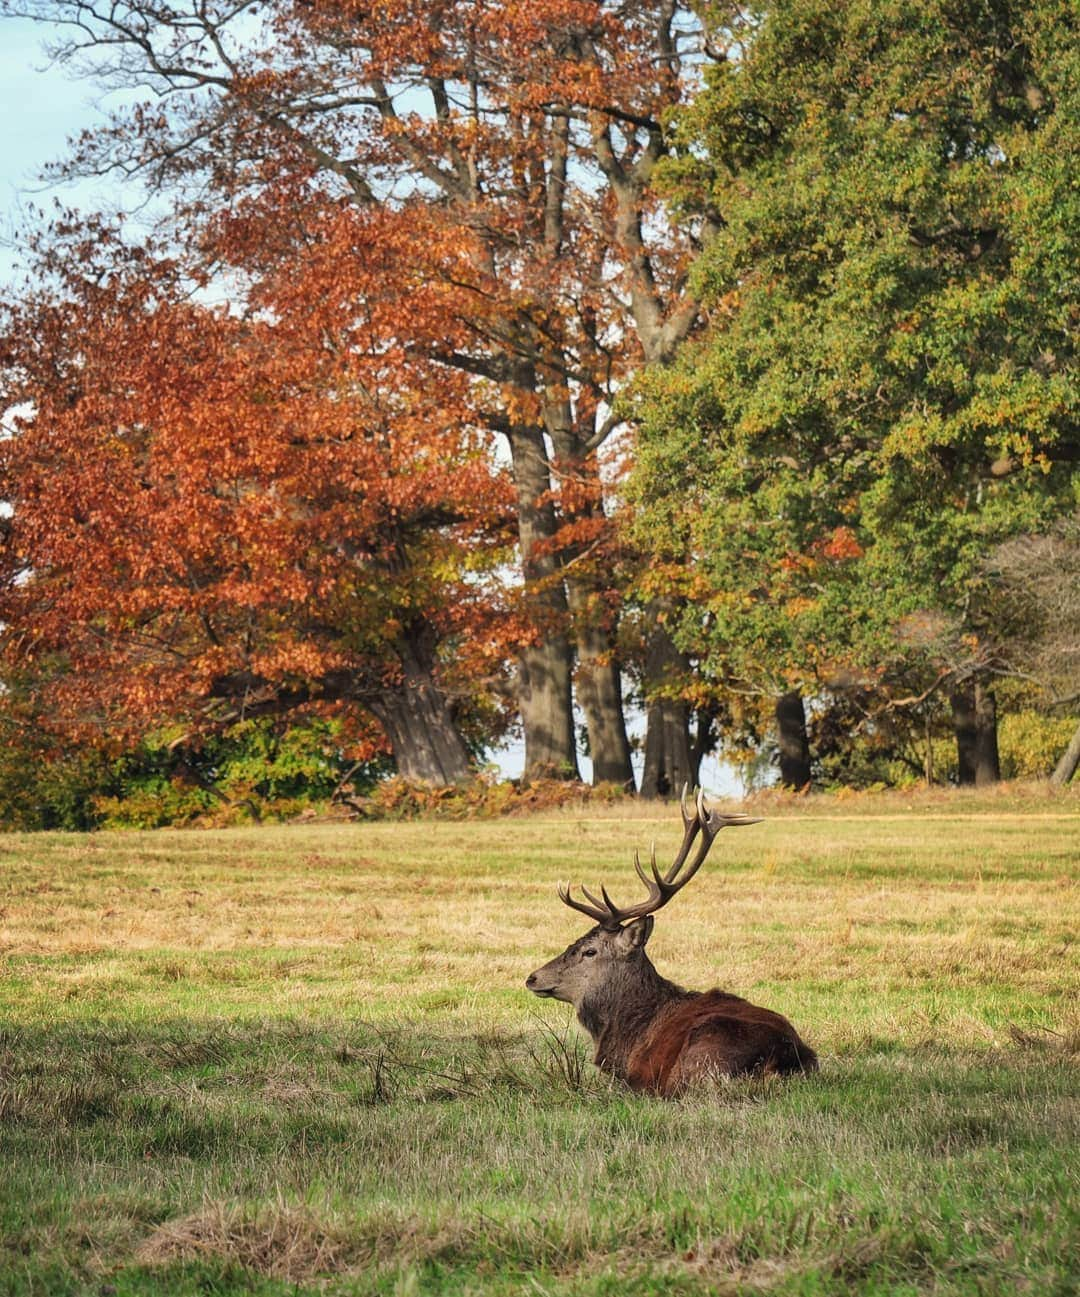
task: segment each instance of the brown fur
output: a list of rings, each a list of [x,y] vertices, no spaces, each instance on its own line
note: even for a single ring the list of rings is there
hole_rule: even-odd
[[[801,1040],[790,1023],[779,1014],[719,990],[712,990],[664,1005],[628,1054],[625,1079],[633,1089],[670,1097],[683,1091],[692,1081],[706,1075],[775,1074],[817,1070],[816,1053]]]

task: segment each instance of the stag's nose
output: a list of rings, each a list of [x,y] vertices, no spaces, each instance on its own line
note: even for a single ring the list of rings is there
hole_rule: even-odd
[[[527,978],[525,982],[527,989],[532,989],[535,985],[537,978],[535,973],[531,973]]]

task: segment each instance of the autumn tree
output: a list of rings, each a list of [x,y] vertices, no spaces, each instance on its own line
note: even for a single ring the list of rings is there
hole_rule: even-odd
[[[466,779],[472,752],[498,730],[499,625],[507,613],[492,571],[506,553],[510,485],[494,466],[470,417],[471,392],[465,376],[441,375],[436,389],[426,360],[412,358],[392,336],[406,290],[413,310],[422,314],[428,289],[420,283],[377,292],[394,249],[371,238],[349,263],[353,292],[367,276],[366,313],[329,292],[297,293],[291,275],[252,283],[246,316],[200,303],[176,263],[146,248],[130,247],[102,223],[58,225],[43,242],[36,289],[21,296],[4,320],[2,405],[10,411],[10,436],[0,444],[0,490],[11,511],[5,525],[0,616],[8,669],[34,674],[42,721],[79,739],[123,743],[166,723],[184,725],[191,735],[222,732],[242,719],[340,707],[368,717],[372,752],[381,732],[403,775],[441,785]]]
[[[655,371],[642,387],[642,433],[636,487],[641,539],[655,550],[650,580],[690,597],[677,637],[720,688],[764,699],[868,688],[880,707],[916,707],[943,690],[989,715],[994,673],[1007,668],[1000,650],[1000,610],[983,559],[1005,537],[1043,528],[1076,499],[1080,404],[1076,344],[1080,294],[1077,96],[1080,74],[1075,8],[1061,0],[1011,0],[996,4],[802,0],[732,20],[722,9],[706,89],[676,128],[682,147],[666,173],[672,203],[690,219],[712,212],[724,222],[693,270],[710,318],[708,333],[667,373]]]
[[[130,91],[136,101],[107,128],[84,135],[64,171],[131,175],[177,199],[184,243],[206,265],[231,267],[233,289],[254,261],[288,263],[317,238],[344,270],[353,248],[346,220],[330,243],[323,216],[346,208],[397,227],[404,275],[442,287],[442,301],[427,315],[402,315],[397,334],[406,352],[439,367],[449,383],[463,373],[485,393],[487,433],[503,440],[512,462],[523,595],[516,695],[525,731],[527,773],[576,771],[571,695],[573,667],[596,779],[632,784],[616,634],[619,608],[606,549],[609,512],[596,457],[616,424],[612,401],[634,365],[666,362],[697,319],[697,306],[684,281],[685,254],[711,220],[707,215],[674,230],[651,192],[654,169],[669,147],[662,119],[694,79],[700,26],[688,6],[667,0],[627,5],[584,0],[472,0],[358,6],[349,0],[280,0],[255,7],[219,0],[166,4],[141,0],[4,0],[4,9],[67,25],[57,47],[63,58],[84,56],[107,84]],[[651,639],[665,636],[663,620],[653,617]]]

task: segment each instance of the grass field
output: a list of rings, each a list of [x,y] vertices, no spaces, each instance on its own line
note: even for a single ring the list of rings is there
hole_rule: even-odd
[[[0,1294],[552,1294],[1074,1294],[1080,1284],[1077,888],[1080,871],[1080,793],[1022,789],[994,797],[920,796],[777,802],[762,825],[723,833],[705,869],[659,918],[649,952],[663,973],[697,989],[717,984],[785,1012],[822,1056],[821,1074],[786,1082],[720,1083],[675,1103],[630,1096],[599,1077],[567,1006],[533,1000],[522,980],[586,926],[555,899],[556,880],[606,882],[618,898],[636,895],[631,853],[656,838],[661,859],[681,837],[674,808],[590,809],[512,820],[0,837]]]

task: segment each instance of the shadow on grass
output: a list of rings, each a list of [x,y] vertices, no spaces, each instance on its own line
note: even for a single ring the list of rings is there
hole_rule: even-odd
[[[471,1292],[632,1293],[901,1293],[1065,1292],[1075,1211],[1069,1205],[1069,1154],[1078,1137],[1075,1075],[1066,1037],[1022,1032],[1001,1050],[877,1047],[824,1058],[820,1075],[792,1080],[718,1082],[674,1103],[632,1096],[597,1073],[575,1027],[451,1035],[415,1021],[390,1030],[359,1023],[176,1021],[120,1028],[68,1025],[0,1031],[0,1291],[15,1293]]]

